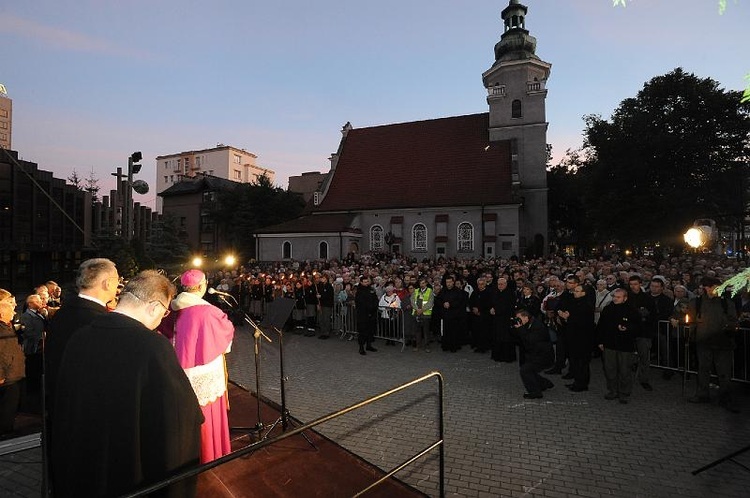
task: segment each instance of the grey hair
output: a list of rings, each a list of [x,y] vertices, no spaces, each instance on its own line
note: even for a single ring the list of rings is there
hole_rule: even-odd
[[[111,273],[116,273],[116,264],[107,258],[94,258],[84,261],[78,268],[76,280],[76,287],[80,290],[90,289],[94,287],[104,274]]]

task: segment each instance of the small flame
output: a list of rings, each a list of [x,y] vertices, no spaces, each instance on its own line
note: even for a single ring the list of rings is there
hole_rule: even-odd
[[[687,314],[685,314],[685,324],[688,324],[689,322],[689,315]]]

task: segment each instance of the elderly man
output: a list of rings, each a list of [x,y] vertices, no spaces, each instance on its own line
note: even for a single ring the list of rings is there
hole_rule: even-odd
[[[203,417],[188,379],[177,361],[169,341],[154,331],[168,311],[175,287],[166,278],[154,271],[146,271],[130,279],[121,294],[119,302],[114,312],[101,315],[69,339],[60,368],[53,423],[56,444],[52,447],[51,466],[55,496],[118,496],[157,482],[198,463],[200,451],[200,427]],[[163,491],[163,496],[183,497],[195,495],[195,479],[179,481]]]
[[[628,294],[626,290],[617,288],[612,293],[612,303],[603,309],[596,328],[597,344],[603,355],[603,363],[607,386],[607,392],[605,399],[610,400],[619,399],[620,404],[627,404],[632,391],[633,378],[632,373],[633,355],[636,339],[642,326],[641,317],[637,310],[627,304]]]
[[[51,420],[53,412],[53,404],[57,381],[57,374],[67,343],[80,328],[87,325],[97,317],[107,313],[106,303],[114,300],[118,290],[119,276],[115,265],[111,260],[103,258],[95,258],[84,261],[78,268],[76,279],[76,286],[79,294],[75,296],[66,296],[65,305],[53,316],[48,325],[44,352],[46,391],[48,414]]]
[[[703,295],[692,300],[689,305],[689,315],[695,324],[695,338],[698,360],[698,378],[696,394],[687,401],[695,403],[710,403],[709,385],[712,367],[716,370],[719,388],[719,404],[731,412],[739,412],[739,408],[731,396],[730,388],[733,353],[735,346],[737,323],[737,315],[735,306],[730,300],[717,294],[717,287],[722,283],[719,279],[709,276],[704,276],[701,280],[700,284],[704,291]]]
[[[26,355],[31,355],[36,353],[39,349],[39,345],[44,335],[47,324],[47,318],[43,313],[45,306],[41,296],[37,294],[30,294],[26,300],[26,310],[19,317],[24,328],[23,337],[23,350]]]
[[[206,463],[231,452],[227,411],[228,407],[227,381],[224,354],[229,353],[234,335],[234,326],[224,312],[203,299],[208,286],[205,274],[201,270],[193,269],[185,272],[180,278],[184,291],[177,296],[170,306],[175,312],[164,320],[158,330],[166,336],[172,338],[179,363],[185,371],[198,399],[205,421],[201,428],[201,463]]]

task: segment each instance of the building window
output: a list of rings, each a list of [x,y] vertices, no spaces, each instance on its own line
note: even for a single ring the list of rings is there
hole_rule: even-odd
[[[503,241],[502,244],[502,250],[504,251],[508,251],[512,250],[512,241]]]
[[[513,100],[512,103],[512,118],[521,118],[522,116],[522,102],[519,100]]]
[[[412,231],[412,251],[425,252],[427,251],[427,229],[425,225],[421,223],[418,223],[413,226]]]
[[[164,176],[164,183],[168,183],[168,176]]]
[[[233,157],[233,160],[234,164],[241,164],[241,156],[237,154],[236,153]]]
[[[291,259],[292,257],[292,245],[290,241],[285,241],[282,245],[282,259]]]
[[[474,252],[474,228],[471,223],[464,222],[459,224],[457,231],[458,252]]]
[[[195,166],[196,168],[200,168],[202,164],[202,156],[196,156],[195,159]]]
[[[233,179],[236,180],[241,180],[242,178],[242,172],[239,170],[233,170]]]
[[[370,230],[370,251],[382,251],[384,246],[384,234],[382,226],[378,225],[373,225]]]
[[[319,244],[319,259],[323,259],[324,260],[328,259],[328,243],[322,240]]]

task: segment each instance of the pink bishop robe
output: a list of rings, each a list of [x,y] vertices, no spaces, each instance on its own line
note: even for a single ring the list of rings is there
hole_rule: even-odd
[[[162,321],[158,331],[172,340],[178,360],[185,372],[197,396],[205,421],[201,426],[201,463],[209,462],[231,452],[228,418],[227,380],[224,359],[224,354],[230,351],[234,333],[234,326],[225,313],[195,294],[183,291],[172,302],[171,307],[173,312]]]

